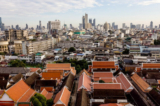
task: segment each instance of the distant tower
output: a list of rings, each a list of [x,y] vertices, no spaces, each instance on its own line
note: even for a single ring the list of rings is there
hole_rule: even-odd
[[[125,28],[125,23],[123,23],[122,26],[122,28]]]
[[[104,25],[104,30],[107,31],[109,30],[109,24],[106,22]]]
[[[89,22],[92,26],[92,19],[89,19]]]
[[[28,29],[28,24],[26,24],[26,29]]]
[[[132,23],[130,23],[130,29],[132,29]]]
[[[82,20],[83,29],[85,29],[85,17],[83,15]]]
[[[93,26],[96,27],[96,19],[94,19],[93,22]]]
[[[115,22],[112,23],[112,28],[115,29]]]
[[[153,22],[151,20],[150,24],[150,28],[153,29]]]
[[[41,31],[41,21],[39,21],[39,28]]]
[[[0,16],[0,27],[2,30],[2,21]]]

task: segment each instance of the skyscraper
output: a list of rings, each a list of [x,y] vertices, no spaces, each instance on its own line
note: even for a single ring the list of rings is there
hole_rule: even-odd
[[[39,21],[39,30],[41,30],[41,21]]]
[[[153,27],[153,22],[151,20],[150,25],[151,30]]]
[[[132,23],[130,23],[130,29],[132,29]]]
[[[85,14],[85,28],[89,27],[88,26],[88,14]]]
[[[71,23],[70,25],[70,29],[74,28],[73,27]]]
[[[144,29],[144,24],[142,24],[142,29]]]
[[[92,19],[89,19],[89,22],[92,26]]]
[[[125,23],[123,23],[122,26],[122,28],[125,28]]]
[[[28,24],[26,24],[26,29],[28,29]]]
[[[13,24],[11,28],[12,29],[14,29]]]
[[[0,27],[2,31],[2,21],[0,16]]]
[[[106,22],[104,25],[104,30],[107,31],[109,30],[109,24]]]
[[[16,25],[16,29],[19,30],[19,25]]]
[[[159,23],[159,27],[160,29],[160,25]]]
[[[115,22],[112,23],[112,28],[115,29]]]
[[[93,25],[95,29],[96,25],[96,19],[93,20],[93,24],[92,27]]]
[[[85,29],[85,17],[83,15],[82,20],[83,29]]]

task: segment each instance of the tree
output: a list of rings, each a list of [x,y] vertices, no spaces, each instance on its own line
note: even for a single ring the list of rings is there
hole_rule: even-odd
[[[99,83],[106,83],[102,80],[99,80]]]
[[[34,106],[47,106],[46,102],[46,98],[41,94],[37,93],[32,97],[31,97],[30,101],[32,102]]]
[[[46,106],[51,106],[55,103],[53,103],[53,99],[51,98],[52,99],[48,99],[46,103],[48,105]]]
[[[16,59],[17,60],[11,60],[10,63],[11,67],[25,67],[26,65],[24,62]]]
[[[35,98],[32,103],[33,103],[34,106],[42,106],[41,102],[36,98]]]
[[[68,52],[75,52],[77,50],[73,47],[69,48]]]

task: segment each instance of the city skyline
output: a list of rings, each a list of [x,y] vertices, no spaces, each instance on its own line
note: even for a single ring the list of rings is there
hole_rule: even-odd
[[[21,0],[21,3],[19,0],[15,1],[11,1],[5,0],[7,1],[1,1],[0,8],[1,15],[0,16],[2,18],[2,22],[7,26],[15,25],[14,26],[18,25],[20,26],[24,29],[27,23],[29,27],[33,27],[35,28],[38,24],[40,19],[41,21],[43,26],[47,27],[47,23],[49,20],[53,21],[57,19],[61,21],[61,25],[65,24],[64,23],[68,25],[71,24],[75,27],[78,27],[79,23],[81,23],[82,18],[81,18],[86,12],[88,15],[88,19],[93,18],[97,19],[96,20],[96,24],[102,24],[102,25],[106,22],[112,24],[113,22],[121,28],[122,27],[122,23],[124,23],[129,27],[131,22],[135,25],[139,24],[143,24],[149,26],[151,21],[153,21],[153,27],[155,26],[159,26],[160,22],[159,20],[160,16],[157,10],[160,9],[159,5],[160,1],[158,0],[134,0],[136,1],[126,0],[122,1],[116,0],[110,1],[112,0],[100,0],[102,1],[94,0],[88,0],[86,1],[78,0],[49,1],[51,0],[36,2],[40,5],[39,6],[35,5],[35,1],[25,1]],[[29,8],[30,6],[28,5],[32,5],[36,7],[37,7],[37,9]],[[12,8],[5,8],[9,6]],[[24,3],[22,8],[22,3]],[[78,4],[82,4],[83,5],[78,5]],[[45,6],[45,8],[41,7]],[[11,3],[6,3],[9,2]],[[53,6],[55,7],[50,7]],[[19,11],[22,10],[24,11]]]

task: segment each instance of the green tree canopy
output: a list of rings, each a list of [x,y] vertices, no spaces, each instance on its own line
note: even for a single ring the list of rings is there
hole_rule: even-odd
[[[70,48],[69,48],[68,52],[73,52],[77,50],[73,47],[72,47]]]
[[[48,99],[46,103],[48,105],[46,106],[51,106],[55,103],[53,103],[53,99],[51,98],[52,99]]]
[[[53,104],[53,99],[52,98],[48,100],[46,100],[45,96],[41,95],[43,94],[36,93],[35,95],[30,98],[30,100],[34,106],[52,106]]]
[[[11,60],[10,63],[11,67],[25,67],[26,66],[24,62],[16,59],[17,60]]]

